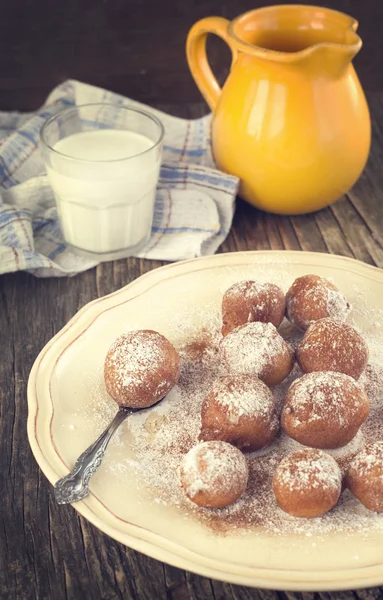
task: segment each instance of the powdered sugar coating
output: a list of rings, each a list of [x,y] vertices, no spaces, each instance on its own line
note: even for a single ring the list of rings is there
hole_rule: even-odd
[[[379,475],[382,479],[383,484],[383,441],[379,441],[368,445],[355,457],[349,471],[357,470],[361,476],[369,476],[373,472],[379,469]]]
[[[380,440],[368,445],[357,454],[351,462],[346,475],[346,484],[357,498],[370,510],[378,512],[383,512],[383,441]]]
[[[323,486],[338,489],[341,482],[341,475],[336,462],[330,455],[317,449],[304,449],[291,454],[284,458],[278,466],[276,471],[276,475],[289,491],[304,491],[309,485],[313,488],[320,488]]]
[[[249,452],[260,449],[269,444],[274,438],[279,428],[279,423],[273,396],[269,388],[257,378],[246,375],[236,375],[234,376],[224,376],[215,380],[202,404],[201,413],[201,431],[199,439],[204,440],[222,440],[233,444],[244,452]]]
[[[242,494],[246,488],[248,477],[248,468],[246,460],[242,453],[231,445],[222,441],[208,441],[196,445],[186,454],[181,463],[180,470],[181,483],[189,499],[201,506],[208,507],[221,508],[235,502]]]
[[[233,284],[224,294],[222,301],[222,317],[223,321],[222,334],[225,336],[231,331],[237,327],[248,322],[271,322],[276,328],[280,325],[284,317],[285,309],[285,297],[283,292],[277,285],[270,283],[263,283],[252,280],[245,280]]]
[[[312,372],[294,381],[287,393],[282,414],[282,426],[286,433],[301,444],[322,449],[343,447],[351,441],[369,414],[369,402],[366,394],[353,378],[342,373],[330,372]]]
[[[214,395],[216,402],[225,407],[230,414],[236,417],[261,415],[267,417],[274,408],[274,403],[273,396],[269,388],[259,379],[253,377],[240,375],[238,376],[228,376],[217,379],[210,390]]]
[[[231,372],[252,375],[258,377],[268,385],[272,386],[281,382],[289,373],[293,366],[293,352],[271,323],[252,322],[238,327],[228,334],[221,342],[221,350],[224,361]]]
[[[304,449],[293,453],[284,458],[277,467],[273,480],[273,490],[280,508],[295,516],[310,517],[322,515],[334,507],[340,495],[342,478],[340,469],[336,461],[328,454],[318,449]]]
[[[286,295],[286,313],[289,320],[301,329],[307,329],[311,323],[323,318],[330,317],[334,318],[340,321],[346,320],[351,308],[345,297],[336,286],[326,279],[315,275],[305,275],[295,280]]]
[[[130,331],[116,339],[109,350],[105,359],[104,372],[105,382],[108,393],[119,405],[135,408],[150,406],[166,395],[177,382],[180,371],[180,365],[178,353],[169,341],[160,333],[150,330]]]
[[[298,362],[304,372],[321,371],[334,371],[344,373],[358,379],[366,367],[368,360],[368,348],[362,337],[354,328],[347,324],[331,318],[324,318],[310,325],[297,349],[296,354]]]
[[[326,305],[328,316],[335,319],[342,321],[346,320],[351,310],[351,307],[344,296],[339,290],[335,290],[328,288],[327,291]]]

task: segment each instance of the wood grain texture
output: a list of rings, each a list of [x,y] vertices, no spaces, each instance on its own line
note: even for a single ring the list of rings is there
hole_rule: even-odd
[[[79,309],[93,299],[114,291],[162,263],[132,259],[103,264],[73,278],[40,280],[23,273],[1,276],[0,281],[0,486],[2,493],[0,517],[0,599],[83,600],[377,600],[383,598],[383,588],[336,593],[289,593],[251,589],[210,580],[161,563],[125,547],[104,535],[69,507],[55,505],[51,487],[40,471],[31,453],[26,436],[27,407],[26,388],[29,371],[39,351]],[[233,3],[205,0],[192,3],[146,0],[87,0],[52,3],[47,0],[16,0],[3,6],[0,24],[0,100],[2,109],[32,109],[42,102],[51,87],[68,77],[75,77],[131,96],[183,117],[197,117],[207,112],[186,68],[183,48],[186,32],[195,20],[210,13],[231,17],[261,3],[243,0]],[[340,0],[316,3],[347,11],[358,18],[365,46],[356,63],[368,96],[373,122],[373,145],[368,166],[356,186],[334,205],[313,215],[292,218],[263,214],[239,199],[231,232],[219,252],[261,249],[285,249],[329,252],[353,257],[383,268],[383,71],[380,64],[382,46],[380,29],[383,16],[383,3],[379,0]],[[228,54],[223,44],[209,43],[213,64],[222,80],[227,68]]]

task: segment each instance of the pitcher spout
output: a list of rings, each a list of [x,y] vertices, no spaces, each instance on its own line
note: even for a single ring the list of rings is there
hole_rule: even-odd
[[[362,46],[362,40],[356,32],[358,26],[358,22],[350,18],[348,27],[343,30],[343,39],[341,38],[337,41],[326,41],[315,44],[305,50],[301,58],[303,62],[307,62],[311,68],[315,67],[316,73],[326,75],[329,77],[337,77],[341,76],[346,72],[355,56],[360,50]]]
[[[282,5],[262,8],[245,14],[231,22],[228,32],[233,40],[236,50],[244,54],[251,55],[264,60],[299,66],[303,64],[314,64],[316,69],[330,76],[340,75],[346,71],[352,60],[362,46],[362,41],[357,32],[358,22],[350,16],[335,10],[305,5]]]

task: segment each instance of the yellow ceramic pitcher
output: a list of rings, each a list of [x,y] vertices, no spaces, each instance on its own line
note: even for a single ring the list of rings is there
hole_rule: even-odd
[[[208,17],[196,23],[189,32],[187,43],[188,63],[195,81],[213,112],[212,133],[213,151],[218,167],[241,178],[240,195],[259,208],[276,213],[295,214],[311,212],[330,204],[351,188],[362,172],[368,156],[370,144],[370,119],[365,98],[351,61],[363,44],[356,32],[358,23],[349,16],[333,10],[303,5],[282,5],[253,10],[231,21],[218,17]],[[205,49],[207,33],[214,33],[226,41],[232,51],[232,64],[229,76],[222,91],[209,66]]]

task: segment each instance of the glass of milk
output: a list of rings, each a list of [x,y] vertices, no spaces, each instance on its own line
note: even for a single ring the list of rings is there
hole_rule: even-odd
[[[162,123],[155,117],[141,110],[113,104],[89,104],[64,110],[47,121],[42,128],[40,145],[49,181],[55,196],[63,237],[73,252],[102,261],[129,256],[138,252],[150,239],[156,188],[159,176],[164,130]]]

